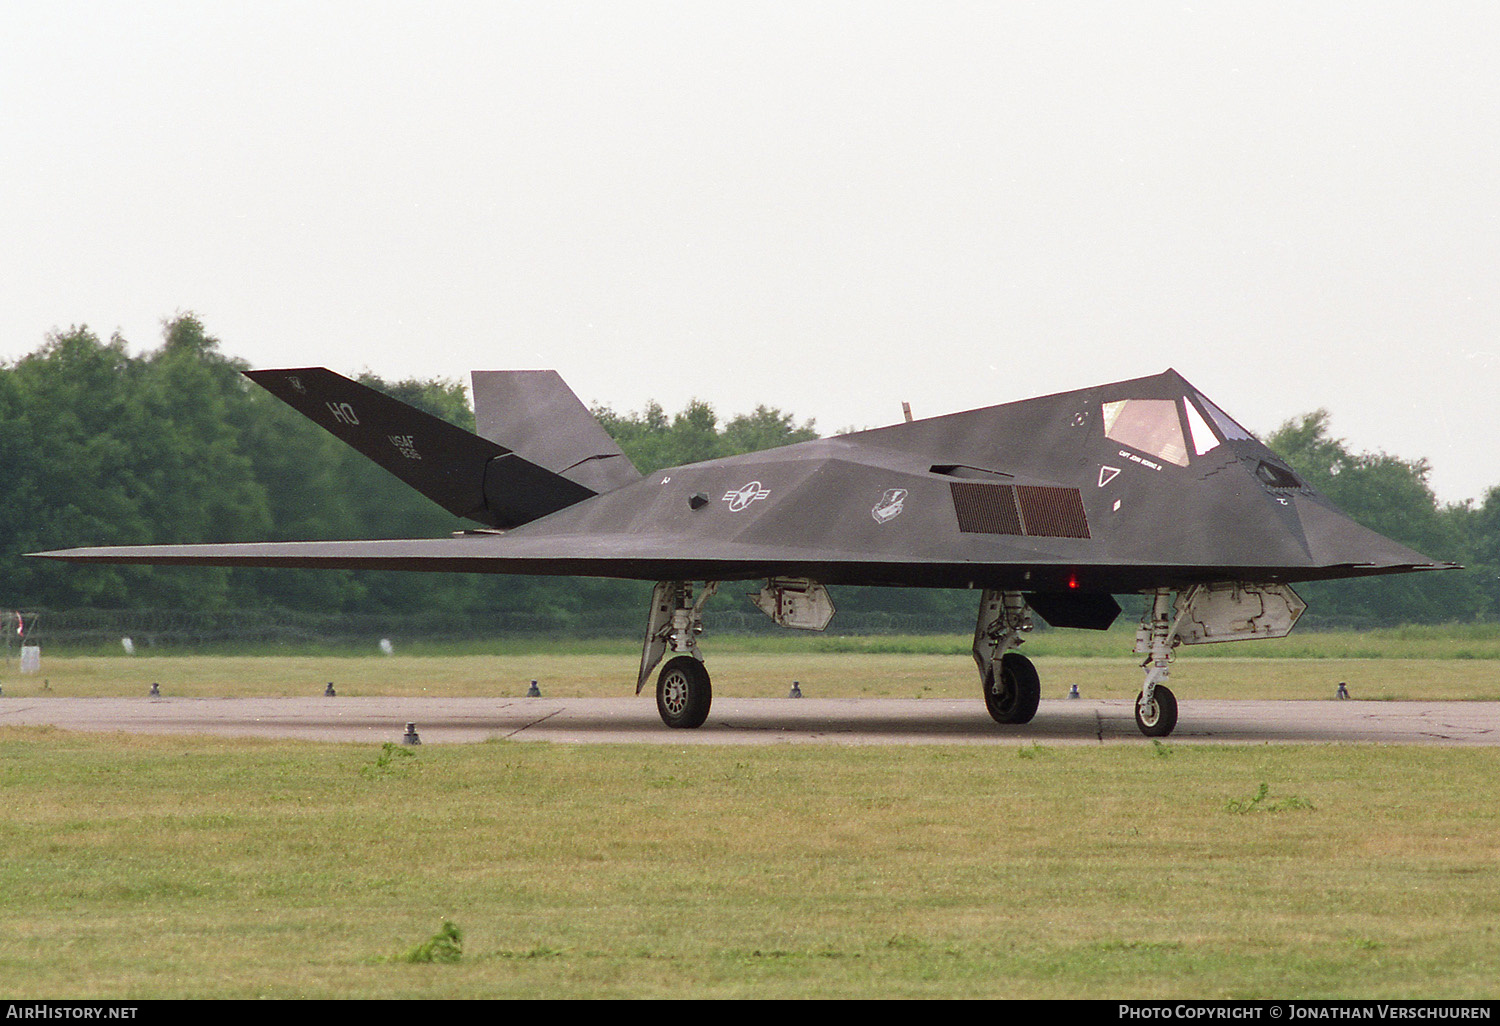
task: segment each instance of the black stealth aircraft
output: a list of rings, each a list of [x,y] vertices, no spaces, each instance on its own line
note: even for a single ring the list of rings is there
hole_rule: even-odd
[[[764,580],[753,602],[781,626],[821,631],[835,612],[825,585],[966,588],[981,592],[973,649],[987,709],[998,723],[1028,723],[1038,707],[1039,681],[1033,663],[1017,651],[1037,614],[1053,626],[1106,630],[1121,611],[1113,595],[1142,592],[1149,599],[1134,645],[1146,671],[1135,718],[1146,735],[1166,736],[1177,722],[1176,700],[1164,683],[1178,645],[1284,636],[1305,608],[1291,583],[1447,568],[1348,519],[1253,436],[1174,372],[641,474],[554,371],[475,372],[476,436],[323,368],[250,371],[253,380],[452,513],[484,526],[436,539],[82,548],[38,554],[81,562],[395,569],[609,577],[655,581],[636,692],[670,651],[656,684],[659,715],[671,727],[698,727],[708,715],[712,688],[698,645],[704,603],[724,581]]]

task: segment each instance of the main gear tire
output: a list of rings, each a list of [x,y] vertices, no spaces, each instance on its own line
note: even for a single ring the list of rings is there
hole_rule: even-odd
[[[659,714],[665,725],[674,728],[697,728],[705,722],[711,706],[712,696],[710,677],[702,662],[688,654],[673,658],[665,665],[658,676],[656,694]]]
[[[1030,722],[1037,711],[1040,695],[1039,676],[1033,664],[1027,657],[1015,652],[1006,652],[998,664],[992,664],[983,690],[987,711],[996,722],[1004,724],[1024,724]]]

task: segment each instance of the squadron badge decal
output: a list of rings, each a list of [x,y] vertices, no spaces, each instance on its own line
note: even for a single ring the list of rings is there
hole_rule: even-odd
[[[885,491],[881,499],[871,510],[872,516],[877,523],[885,523],[900,515],[904,507],[904,500],[908,494],[907,489],[893,488]]]

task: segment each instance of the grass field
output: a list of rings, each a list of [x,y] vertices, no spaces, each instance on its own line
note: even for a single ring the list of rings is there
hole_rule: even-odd
[[[74,735],[47,729],[0,728],[0,991],[11,997],[1213,997],[1494,997],[1500,974],[1500,812],[1489,796],[1500,769],[1499,751],[1373,747],[844,748],[800,746],[748,749],[493,743],[420,748]],[[462,931],[462,957],[454,963],[412,964],[400,958],[447,923]]]
[[[0,993],[16,998],[325,997],[682,997],[1495,998],[1500,986],[1500,750],[1350,746],[870,747],[587,746],[505,742],[412,748],[68,733],[47,728],[0,728]],[[39,678],[4,675],[1,703],[39,695],[142,694],[155,679],[169,695],[317,694],[332,679],[342,694],[517,694],[536,676],[548,694],[628,695],[633,689],[635,646],[609,643],[577,651],[539,644],[524,652],[343,657],[48,657]],[[1360,698],[1499,698],[1500,664],[1484,638],[1348,638],[1307,641],[1302,655],[1234,656],[1257,645],[1192,650],[1178,662],[1172,684],[1181,697],[1328,698],[1340,679]],[[793,677],[812,695],[973,696],[977,686],[965,639],[856,639],[842,651],[717,643],[708,651],[720,694],[783,694]],[[1051,698],[1075,681],[1091,698],[1134,695],[1141,671],[1119,652],[1068,650],[1059,633],[1029,642]],[[456,961],[409,962],[404,956],[454,950],[438,935],[448,921],[463,934]]]
[[[370,652],[258,655],[43,655],[41,674],[19,676],[12,665],[0,678],[4,696],[23,697],[47,694],[72,697],[145,695],[156,682],[165,696],[186,697],[318,695],[331,681],[340,695],[521,695],[535,678],[547,696],[604,697],[633,695],[640,646],[630,641],[554,642],[533,640],[483,646],[410,646],[389,657]],[[1343,681],[1353,697],[1372,700],[1500,700],[1500,628],[1411,628],[1371,634],[1313,634],[1275,641],[1191,647],[1180,651],[1170,683],[1179,698],[1329,699]],[[776,635],[714,638],[704,644],[716,694],[738,697],[783,697],[796,679],[805,695],[821,697],[975,697],[979,689],[968,636],[838,638]],[[1046,632],[1022,646],[1038,665],[1045,697],[1063,697],[1075,683],[1086,698],[1130,698],[1138,692],[1143,678],[1130,633]]]

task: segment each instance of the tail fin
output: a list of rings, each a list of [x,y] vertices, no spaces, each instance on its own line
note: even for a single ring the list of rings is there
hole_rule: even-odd
[[[498,528],[512,528],[534,520],[598,494],[592,488],[521,457],[512,450],[492,440],[473,435],[449,423],[322,367],[245,372],[252,380],[450,512]]]
[[[478,433],[486,439],[513,447],[519,455],[553,472],[602,494],[639,480],[641,476],[624,452],[554,370],[536,371],[477,371],[473,373],[473,394]]]

